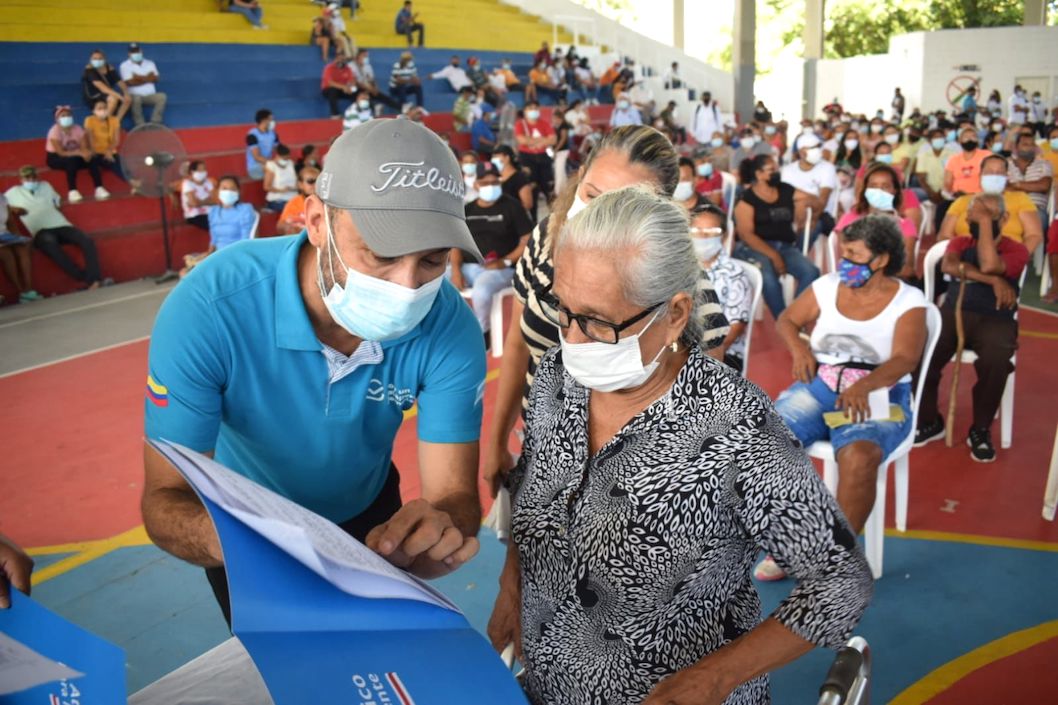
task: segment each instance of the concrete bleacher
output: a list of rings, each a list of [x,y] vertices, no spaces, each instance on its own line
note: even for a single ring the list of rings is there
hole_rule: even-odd
[[[250,123],[257,108],[269,107],[280,122],[328,117],[327,103],[320,94],[320,78],[323,67],[317,48],[307,46],[268,46],[229,44],[142,44],[145,56],[157,64],[161,78],[157,87],[168,95],[165,123],[173,128]],[[98,47],[115,67],[127,58],[127,44],[101,43],[0,43],[0,90],[18,98],[18,110],[0,111],[0,140],[42,138],[53,122],[54,107],[59,104],[71,104],[79,124],[90,110],[84,102],[80,79],[90,53]],[[450,112],[456,96],[445,79],[429,80],[428,75],[448,64],[453,50],[415,49],[415,58],[423,83],[425,108],[431,112]],[[390,71],[401,50],[370,49],[370,59],[380,87],[387,90]],[[474,54],[490,70],[508,56],[526,74],[532,58],[526,53],[461,51],[461,59]],[[132,126],[130,117],[125,118],[126,129]],[[520,105],[520,94],[511,98]]]
[[[181,42],[300,45],[308,41],[311,18],[320,13],[319,7],[304,0],[266,0],[263,4],[268,30],[254,30],[241,15],[218,12],[218,0],[167,0],[161,3],[146,4],[135,0],[5,0],[0,6],[0,41],[35,42],[77,42],[81,41],[174,43]],[[427,28],[426,41],[428,47],[465,48],[505,51],[534,51],[543,40],[551,39],[551,26],[511,6],[491,0],[416,0],[414,8]],[[348,31],[360,46],[401,48],[407,40],[394,32],[394,19],[402,0],[368,0],[354,21],[348,21]],[[471,31],[469,22],[488,31]],[[569,42],[569,35],[562,32],[559,41]]]

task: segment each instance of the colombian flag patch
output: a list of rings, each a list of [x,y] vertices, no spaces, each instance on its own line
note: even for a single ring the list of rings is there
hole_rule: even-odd
[[[149,375],[147,379],[146,395],[147,399],[157,406],[162,407],[168,406],[168,388],[156,381]]]

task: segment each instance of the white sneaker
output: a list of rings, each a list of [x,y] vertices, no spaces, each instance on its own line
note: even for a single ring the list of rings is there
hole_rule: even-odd
[[[100,186],[95,189],[94,196],[96,200],[104,200],[109,199],[111,195],[104,187]]]
[[[71,203],[78,203],[82,201],[83,197],[78,190],[75,189],[68,192],[68,201]]]

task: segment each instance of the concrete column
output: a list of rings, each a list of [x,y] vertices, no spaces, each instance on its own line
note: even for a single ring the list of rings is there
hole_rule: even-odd
[[[1023,22],[1023,26],[1041,26],[1046,25],[1046,18],[1047,4],[1045,0],[1023,0],[1024,15]]]
[[[673,0],[673,34],[674,48],[682,50],[685,48],[685,15],[684,0]]]
[[[824,30],[825,0],[805,0],[805,27],[803,36],[804,50],[804,62],[802,116],[806,118],[814,118],[816,112],[816,68],[818,60],[823,58],[824,46]]]
[[[735,83],[735,103],[734,108],[740,123],[751,121],[754,105],[755,57],[755,0],[735,0],[735,11],[733,31],[732,61]]]

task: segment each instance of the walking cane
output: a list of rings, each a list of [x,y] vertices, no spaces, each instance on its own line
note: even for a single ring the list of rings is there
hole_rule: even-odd
[[[953,447],[953,441],[955,414],[962,355],[965,343],[965,336],[963,316],[963,302],[967,280],[965,274],[965,264],[960,263],[959,269],[960,281],[959,289],[955,307],[955,319],[957,340],[956,351],[953,359],[955,364],[949,398],[947,419],[945,429],[945,443],[948,448]]]

